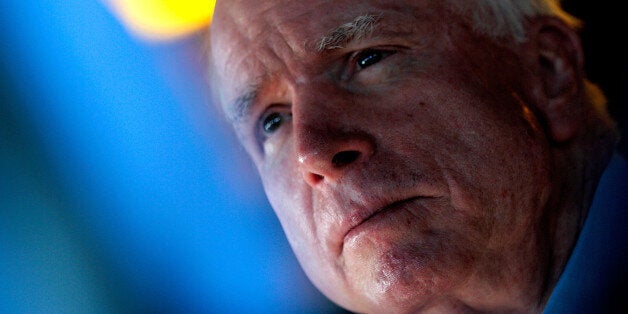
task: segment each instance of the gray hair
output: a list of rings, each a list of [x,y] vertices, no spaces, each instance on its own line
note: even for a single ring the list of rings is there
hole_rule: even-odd
[[[526,17],[543,16],[553,16],[560,19],[572,28],[578,28],[581,23],[578,19],[570,15],[563,10],[560,5],[560,0],[449,0],[450,7],[454,13],[458,14],[464,18],[468,18],[475,31],[496,38],[504,37],[508,36],[520,42],[525,40],[525,33],[524,22]]]
[[[360,39],[366,36],[373,31],[376,21],[381,17],[367,14],[356,17],[353,21],[344,24],[331,31],[320,39],[316,44],[317,51],[331,50],[341,48],[349,41],[353,39]]]
[[[448,8],[453,12],[468,22],[476,32],[494,38],[510,37],[519,42],[523,42],[526,37],[524,23],[526,17],[541,16],[555,16],[574,29],[580,27],[580,21],[576,18],[563,11],[560,5],[560,0],[448,0]],[[316,49],[320,51],[331,50],[343,47],[349,40],[361,38],[373,31],[375,24],[381,15],[364,14],[349,22],[334,29],[316,43]]]
[[[526,18],[541,16],[548,16],[558,18],[573,29],[581,28],[581,21],[567,13],[561,7],[560,0],[448,0],[449,7],[453,13],[468,21],[475,32],[495,39],[510,38],[518,42],[526,41],[525,24]],[[618,131],[606,108],[607,100],[600,88],[585,78],[583,83],[584,91],[584,103],[592,109],[591,117],[588,121],[588,130],[584,135],[599,155],[610,154],[618,138]]]

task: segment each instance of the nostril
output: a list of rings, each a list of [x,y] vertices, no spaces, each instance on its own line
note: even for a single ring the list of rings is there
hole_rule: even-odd
[[[340,167],[344,166],[353,162],[359,158],[361,154],[359,151],[342,151],[335,154],[332,159],[332,165],[335,167]]]

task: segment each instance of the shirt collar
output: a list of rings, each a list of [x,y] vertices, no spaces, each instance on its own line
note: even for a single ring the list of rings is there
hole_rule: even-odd
[[[584,225],[570,258],[545,308],[544,313],[597,313],[612,310],[617,301],[625,302],[619,294],[622,288],[626,289],[628,257],[628,162],[616,153],[601,177]]]

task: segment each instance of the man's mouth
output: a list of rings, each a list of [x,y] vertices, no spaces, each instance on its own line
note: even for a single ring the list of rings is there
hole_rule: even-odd
[[[348,230],[344,237],[344,242],[369,228],[369,226],[386,223],[386,220],[394,221],[390,217],[403,210],[407,210],[410,212],[414,211],[418,201],[424,199],[424,197],[413,197],[394,202],[375,211],[360,222]]]

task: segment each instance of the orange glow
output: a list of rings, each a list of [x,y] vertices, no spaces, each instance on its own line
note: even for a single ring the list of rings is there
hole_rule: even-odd
[[[215,0],[102,0],[120,20],[123,24],[131,33],[144,39],[153,40],[168,40],[183,36],[208,26],[210,24],[215,4]]]

